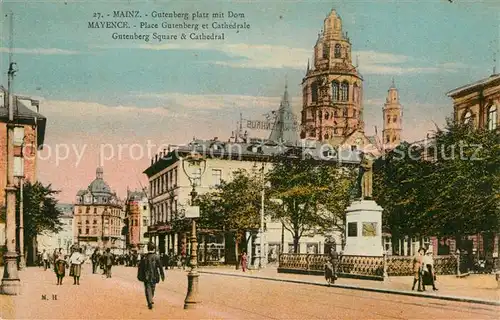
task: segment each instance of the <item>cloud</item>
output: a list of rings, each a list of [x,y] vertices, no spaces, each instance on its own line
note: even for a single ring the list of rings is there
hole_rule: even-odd
[[[81,52],[75,51],[55,48],[29,48],[31,49],[23,48],[14,48],[12,53],[20,54],[24,54],[45,55],[69,55],[78,54]],[[11,49],[3,47],[0,47],[0,52],[5,53],[9,53]]]
[[[169,43],[156,45],[148,44],[141,45],[137,48],[148,50],[209,50],[221,52],[228,56],[228,60],[212,60],[204,61],[204,63],[209,63],[237,68],[271,69],[288,68],[302,70],[306,67],[308,59],[312,56],[313,50],[309,49],[274,45],[230,44],[202,43]],[[437,65],[431,65],[417,66],[418,59],[405,55],[368,50],[366,51],[356,51],[352,53],[353,62],[359,61],[360,71],[364,74],[395,75],[410,74],[418,74],[448,72],[455,72],[468,66],[458,62],[449,62]]]
[[[231,109],[235,110],[248,109],[258,109],[261,111],[274,110],[279,108],[281,97],[268,97],[260,96],[238,95],[219,95],[215,94],[197,95],[178,93],[142,93],[132,93],[132,96],[137,98],[158,100],[168,109],[173,109],[184,110],[188,109],[197,110],[226,110]],[[292,97],[291,101],[301,101],[301,97]]]

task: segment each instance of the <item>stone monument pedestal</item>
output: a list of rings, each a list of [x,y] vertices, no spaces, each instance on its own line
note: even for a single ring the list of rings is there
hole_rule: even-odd
[[[345,255],[364,256],[383,256],[384,250],[382,240],[382,214],[383,208],[376,204],[376,202],[372,200],[356,200],[346,210],[346,243],[343,254]]]

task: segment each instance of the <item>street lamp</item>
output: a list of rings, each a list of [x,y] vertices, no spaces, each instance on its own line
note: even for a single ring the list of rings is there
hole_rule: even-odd
[[[1,288],[2,293],[8,295],[17,295],[20,293],[21,283],[18,274],[16,243],[16,188],[14,184],[14,153],[13,140],[15,123],[14,122],[14,112],[11,93],[12,80],[16,71],[16,63],[10,61],[8,73],[8,87],[5,100],[8,112],[7,133],[7,182],[5,190],[6,192],[6,239],[7,251],[4,255],[4,274],[2,279]],[[11,15],[11,26],[12,24],[12,13]]]
[[[199,217],[199,207],[194,206],[197,193],[195,189],[197,180],[200,180],[206,169],[206,160],[200,155],[195,155],[191,154],[181,160],[182,162],[182,167],[184,172],[189,179],[192,187],[191,194],[191,207],[186,210],[185,218],[192,218],[191,243],[190,262],[191,268],[188,274],[188,286],[187,293],[184,304],[184,309],[191,309],[195,308],[197,303],[199,303],[198,298],[198,287],[199,275],[197,269],[197,247],[196,222],[195,218]],[[190,172],[188,166],[191,170]]]

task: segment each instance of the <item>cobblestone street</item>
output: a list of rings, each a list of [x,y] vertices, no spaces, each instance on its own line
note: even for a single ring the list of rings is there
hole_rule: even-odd
[[[1,307],[0,316],[5,319],[265,319],[395,319],[498,319],[499,307],[474,304],[377,293],[272,281],[205,274],[200,274],[200,297],[204,303],[196,310],[183,310],[183,302],[186,291],[186,272],[181,270],[169,270],[165,282],[158,284],[153,311],[147,309],[142,284],[136,280],[136,268],[114,267],[112,279],[105,279],[102,275],[92,274],[90,268],[87,264],[82,272],[81,286],[74,286],[71,278],[66,277],[63,286],[57,286],[54,272],[37,268],[30,268],[20,273],[23,283],[23,296],[0,296]],[[57,300],[52,300],[53,295],[57,295]],[[47,300],[42,300],[42,295],[46,296]]]

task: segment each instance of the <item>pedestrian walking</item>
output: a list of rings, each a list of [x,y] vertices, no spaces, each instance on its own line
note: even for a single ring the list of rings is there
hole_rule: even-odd
[[[65,278],[66,268],[68,268],[68,262],[64,259],[65,257],[61,254],[59,254],[55,263],[55,271],[57,278],[57,285],[62,285],[63,280],[64,276]]]
[[[160,277],[163,282],[165,277],[160,257],[155,253],[155,246],[153,242],[149,242],[147,246],[148,252],[141,260],[139,263],[138,272],[137,276],[138,280],[144,283],[146,300],[149,309],[153,308],[156,284],[159,283]]]
[[[44,269],[45,272],[49,266],[49,256],[48,252],[44,249],[43,248],[42,257],[42,258]]]
[[[100,259],[100,255],[99,250],[100,249],[96,248],[91,257],[92,267],[92,273],[95,274],[99,265]]]
[[[243,251],[241,255],[241,263],[242,271],[245,272],[246,272],[247,268],[247,261],[248,259],[247,255],[245,251]]]
[[[85,256],[81,253],[83,252],[82,248],[78,248],[71,254],[70,259],[70,274],[74,279],[74,284],[72,285],[79,285],[79,281],[81,274],[81,266],[85,260]]]
[[[105,269],[106,278],[111,278],[111,271],[114,261],[114,256],[111,252],[110,248],[108,248],[107,247],[106,252],[103,256],[104,265]]]
[[[432,285],[433,290],[436,291],[438,290],[435,285],[436,275],[435,276],[434,263],[433,254],[432,250],[429,249],[425,254],[422,260],[423,268],[423,277],[422,288],[424,292],[425,290],[425,285]]]
[[[422,280],[423,256],[425,252],[425,248],[419,248],[418,252],[416,254],[413,258],[413,270],[414,276],[412,288],[412,292],[415,288],[415,286],[418,282],[418,288],[417,286],[418,291],[423,291],[422,288],[423,283]]]

